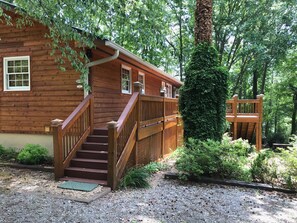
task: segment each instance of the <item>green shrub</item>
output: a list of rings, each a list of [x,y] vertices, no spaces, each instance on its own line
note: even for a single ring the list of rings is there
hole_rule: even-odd
[[[184,122],[184,134],[186,139],[191,137],[196,139],[203,140],[211,139],[219,141],[221,140],[225,127],[225,112],[227,93],[227,72],[223,68],[219,66],[218,58],[218,54],[214,47],[206,43],[197,45],[195,48],[190,61],[185,70],[185,81],[183,86],[180,90],[179,106]]]
[[[157,162],[152,162],[148,164],[141,168],[145,169],[143,170],[146,172],[150,175],[151,175],[162,170],[165,170],[167,167],[167,165],[163,163]]]
[[[28,144],[24,146],[24,147],[20,152],[17,157],[17,159],[20,163],[25,164],[33,165],[42,164],[48,161],[48,150],[40,145],[36,144]]]
[[[0,146],[0,159],[7,161],[15,161],[17,157],[18,153],[15,148],[10,147],[6,149],[7,148],[4,148],[1,144]]]
[[[145,169],[141,168],[131,168],[125,175],[122,179],[119,186],[121,188],[129,188],[127,187],[134,188],[145,188],[149,187],[148,179],[150,175],[149,174]]]
[[[278,160],[277,157],[277,153],[276,155],[273,151],[267,150],[262,150],[256,157],[253,161],[251,167],[251,172],[253,180],[267,183],[268,182],[273,182],[278,177],[277,174],[277,164],[276,160]]]
[[[177,168],[182,174],[182,178],[188,178],[189,176],[197,178],[203,176],[225,178],[245,180],[250,181],[251,178],[249,170],[247,166],[248,161],[247,157],[243,156],[239,156],[237,152],[232,149],[226,149],[225,143],[223,148],[219,142],[213,140],[201,141],[189,138],[186,144],[185,148],[181,151],[176,164]]]
[[[243,156],[247,157],[249,154],[255,151],[255,146],[249,144],[248,140],[244,140],[241,138],[234,140],[226,134],[224,134],[223,139],[221,143],[221,147],[224,151],[224,152],[227,156],[230,152],[234,154],[234,155]]]
[[[121,180],[119,187],[122,188],[129,188],[127,187],[134,188],[144,188],[149,187],[149,185],[148,178],[153,174],[159,171],[163,170],[167,168],[167,165],[163,163],[157,162],[153,162],[141,167],[135,167],[130,169]]]

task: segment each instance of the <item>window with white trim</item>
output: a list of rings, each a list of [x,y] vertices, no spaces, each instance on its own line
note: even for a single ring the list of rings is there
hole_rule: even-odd
[[[168,83],[166,83],[166,95],[165,93],[166,97],[171,98],[172,98],[172,85]]]
[[[29,91],[30,89],[30,57],[28,56],[20,56],[18,57],[4,57],[3,60],[4,90],[5,91]]]
[[[140,72],[139,72],[138,76],[138,80],[142,85],[142,92],[140,93],[145,94],[145,74]]]
[[[131,68],[123,65],[121,69],[121,83],[122,93],[131,94],[132,92],[132,81],[131,72]]]

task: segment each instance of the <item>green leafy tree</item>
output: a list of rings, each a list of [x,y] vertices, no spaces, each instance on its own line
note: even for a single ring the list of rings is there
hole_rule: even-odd
[[[186,69],[184,86],[181,90],[180,105],[181,113],[183,117],[185,128],[185,137],[188,138],[192,137],[201,140],[212,139],[220,141],[224,132],[225,114],[225,105],[227,93],[227,73],[223,68],[219,66],[218,53],[212,45],[211,47],[212,25],[212,1],[207,1],[197,0],[196,4],[195,21],[195,39],[196,45],[190,61]]]

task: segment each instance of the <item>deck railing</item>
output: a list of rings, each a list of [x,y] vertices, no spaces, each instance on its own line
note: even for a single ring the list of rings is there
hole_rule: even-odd
[[[162,158],[165,154],[164,152],[165,140],[165,130],[177,126],[181,123],[178,117],[178,99],[165,98],[161,96],[148,96],[140,94],[141,90],[139,83],[135,83],[135,88],[134,93],[131,98],[119,119],[117,122],[109,122],[108,125],[109,138],[108,165],[108,184],[112,189],[116,188],[120,178],[125,170],[128,161],[132,151],[135,151],[135,165],[137,165],[137,148],[139,144],[145,145],[141,148],[142,154],[149,152],[151,156],[158,157],[159,153]],[[174,134],[175,148],[178,143],[180,137],[177,137],[180,128],[175,127]],[[148,145],[153,141],[157,144],[155,145],[160,145],[160,149],[152,148]],[[158,155],[154,154],[157,150]]]
[[[89,134],[93,131],[94,98],[92,95],[88,95],[69,116],[65,121],[56,119],[51,122],[52,124],[54,143],[54,156],[55,174],[55,178],[58,179],[64,175],[64,169],[69,166],[70,161],[74,156],[76,152],[81,146]]]
[[[263,95],[259,95],[258,94],[257,99],[238,99],[238,95],[234,95],[232,99],[231,100],[227,100],[226,105],[226,120],[233,123],[233,138],[237,140],[237,126],[239,122],[247,122],[256,123],[256,146],[258,150],[260,150],[262,146],[261,137],[262,139],[262,133],[263,99]]]

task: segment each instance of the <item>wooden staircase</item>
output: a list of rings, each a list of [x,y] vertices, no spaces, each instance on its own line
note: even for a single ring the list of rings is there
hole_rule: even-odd
[[[82,145],[80,150],[76,151],[76,156],[72,159],[71,159],[69,167],[65,168],[64,177],[60,180],[69,180],[81,182],[96,183],[101,184],[99,185],[107,186],[107,180],[108,146],[108,133],[107,129],[94,129],[92,135],[89,135],[86,140]]]

